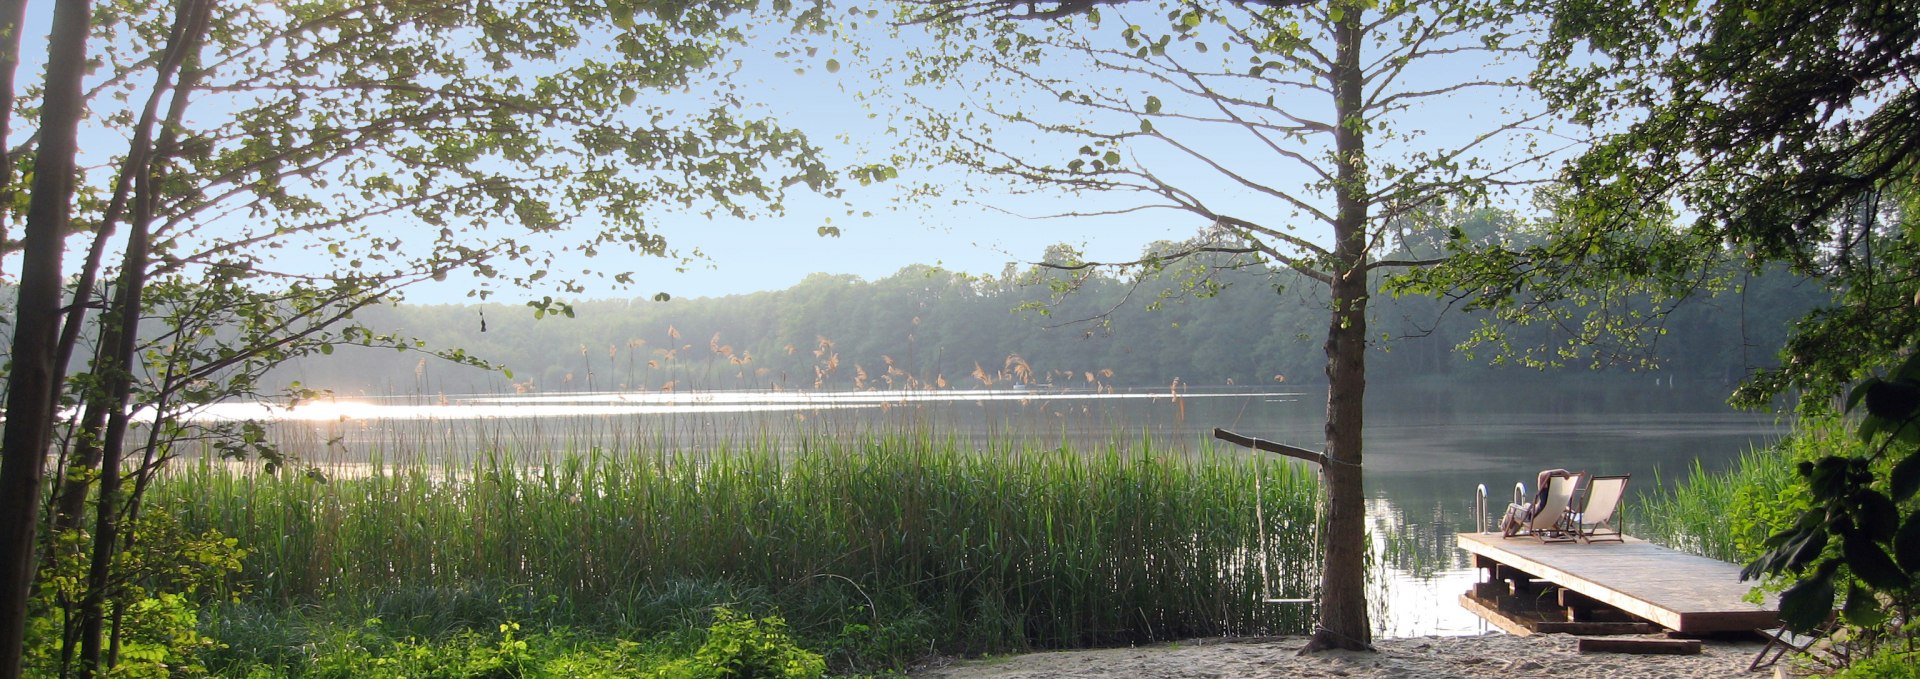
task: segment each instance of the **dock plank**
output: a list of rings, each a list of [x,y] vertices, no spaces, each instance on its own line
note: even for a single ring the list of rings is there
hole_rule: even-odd
[[[1688,634],[1752,630],[1777,625],[1777,603],[1771,596],[1763,606],[1744,602],[1743,598],[1753,585],[1739,581],[1739,566],[1687,554],[1629,537],[1623,542],[1579,543],[1544,543],[1531,538],[1504,538],[1498,534],[1464,533],[1456,535],[1459,548],[1542,579],[1676,631]]]

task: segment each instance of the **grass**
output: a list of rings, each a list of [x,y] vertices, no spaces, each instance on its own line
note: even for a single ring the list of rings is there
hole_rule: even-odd
[[[546,457],[531,465],[512,449],[493,447],[463,463],[374,465],[357,479],[257,473],[214,463],[186,463],[155,488],[153,502],[193,530],[218,529],[251,551],[214,625],[230,656],[299,661],[283,650],[346,621],[375,618],[396,637],[446,638],[515,621],[529,625],[528,635],[556,632],[649,640],[706,626],[717,604],[755,615],[779,612],[800,639],[842,670],[895,667],[932,652],[965,654],[1142,643],[1194,637],[1302,633],[1311,623],[1301,607],[1262,604],[1264,597],[1309,597],[1318,572],[1312,558],[1315,485],[1311,473],[1283,461],[1213,453],[1160,455],[1146,442],[1087,451],[1002,441],[974,453],[972,445],[913,433],[724,444],[701,453],[614,452],[593,448]]]

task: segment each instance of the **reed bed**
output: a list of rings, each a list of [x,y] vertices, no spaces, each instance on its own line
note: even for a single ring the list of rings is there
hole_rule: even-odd
[[[465,592],[512,592],[573,623],[645,634],[686,622],[669,619],[693,609],[741,602],[778,609],[802,631],[826,636],[910,619],[923,650],[968,653],[1123,644],[1208,636],[1291,634],[1309,629],[1310,609],[1262,603],[1266,597],[1308,598],[1317,576],[1313,547],[1315,481],[1310,473],[1284,461],[1202,450],[1161,455],[1146,441],[1087,451],[1002,440],[984,447],[920,433],[756,441],[690,453],[588,449],[545,457],[533,465],[511,449],[491,448],[463,463],[372,465],[364,476],[326,480],[294,473],[266,474],[214,463],[184,463],[154,490],[154,501],[193,529],[218,528],[251,551],[229,594],[263,607],[378,607],[397,597],[426,597],[413,610],[445,610]]]
[[[1747,563],[1763,553],[1763,543],[1770,535],[1788,526],[1808,501],[1793,468],[1810,433],[1800,432],[1772,447],[1749,449],[1728,469],[1718,472],[1707,470],[1697,460],[1692,463],[1683,482],[1671,487],[1656,476],[1652,490],[1637,505],[1627,505],[1630,530],[1635,534],[1676,549],[1728,562]]]

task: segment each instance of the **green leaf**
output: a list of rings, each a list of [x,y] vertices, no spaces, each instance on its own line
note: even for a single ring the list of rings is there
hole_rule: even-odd
[[[324,343],[319,346],[320,353],[324,355],[330,355],[334,353],[333,345],[329,343]]]
[[[1864,381],[1854,386],[1849,392],[1846,402],[1845,411],[1852,412],[1864,398],[1870,387],[1880,381],[1876,378],[1872,378]]]
[[[1829,534],[1822,528],[1816,526],[1806,531],[1803,538],[1793,545],[1791,550],[1785,552],[1788,558],[1784,565],[1788,570],[1798,571],[1810,564],[1824,552],[1829,540]]]
[[[1801,632],[1809,631],[1823,623],[1832,610],[1835,592],[1831,574],[1822,573],[1800,580],[1783,592],[1780,597],[1780,612],[1782,620],[1789,629]]]
[[[1140,132],[1150,134],[1153,132],[1153,126],[1150,120],[1142,119],[1139,126]]]
[[[1119,163],[1121,159],[1121,155],[1114,151],[1107,151],[1102,157],[1104,162],[1109,165],[1114,165]]]
[[[1904,501],[1912,497],[1920,488],[1920,454],[1910,452],[1906,457],[1894,466],[1889,476],[1892,499],[1896,501]]]
[[[1875,627],[1886,621],[1888,615],[1873,592],[1865,589],[1854,583],[1849,583],[1846,602],[1843,607],[1843,616],[1850,624],[1862,627]]]
[[[1897,379],[1908,381],[1920,381],[1920,353],[1915,353],[1908,356],[1902,363],[1899,369],[1894,373]]]
[[[1854,575],[1871,587],[1883,590],[1900,590],[1909,584],[1906,574],[1880,546],[1861,533],[1850,533],[1843,536],[1843,552],[1849,568]]]
[[[1894,556],[1898,564],[1910,573],[1920,572],[1920,509],[1907,516],[1902,526],[1893,539]]]
[[[1201,16],[1196,12],[1188,12],[1182,19],[1182,24],[1188,28],[1195,28],[1199,26],[1201,22]]]
[[[1872,416],[1898,422],[1904,421],[1914,416],[1916,410],[1920,410],[1920,384],[1904,377],[1894,381],[1875,381],[1866,385],[1865,403],[1868,411]]]
[[[826,63],[826,70],[830,73],[837,73],[841,68],[840,62],[836,59],[829,59]]]
[[[632,105],[637,98],[637,91],[630,87],[622,89],[620,93],[620,100],[623,105]]]
[[[1849,470],[1846,458],[1830,455],[1816,461],[1808,478],[1808,484],[1814,498],[1824,500],[1838,500],[1846,496],[1849,487],[1848,482]]]
[[[1337,24],[1343,20],[1344,16],[1344,8],[1336,4],[1334,4],[1328,8],[1328,17],[1330,22]]]
[[[1149,96],[1146,101],[1145,109],[1148,114],[1155,114],[1159,113],[1162,107],[1162,101],[1157,97],[1153,96]]]
[[[1867,537],[1877,542],[1889,542],[1899,527],[1899,510],[1896,504],[1884,494],[1872,489],[1863,489],[1853,494],[1851,499],[1856,508],[1860,527]]]
[[[1856,430],[1858,440],[1865,442],[1871,442],[1875,436],[1883,430],[1883,420],[1879,418],[1868,417],[1863,420]]]

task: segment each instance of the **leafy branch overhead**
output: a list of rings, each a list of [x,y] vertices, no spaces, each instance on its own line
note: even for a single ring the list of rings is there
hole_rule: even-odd
[[[1747,279],[1784,267],[1831,281],[1834,303],[1805,317],[1785,347],[1780,368],[1753,373],[1735,400],[1754,406],[1797,389],[1834,397],[1908,346],[1920,328],[1910,283],[1920,261],[1911,233],[1920,164],[1920,92],[1914,86],[1920,13],[1912,4],[1887,0],[1829,3],[1770,0],[1696,4],[1653,4],[1568,0],[1556,3],[1554,24],[1534,80],[1545,98],[1577,121],[1611,132],[1564,169],[1565,186],[1547,199],[1552,216],[1532,241],[1475,250],[1455,267],[1415,274],[1415,289],[1465,296],[1513,321],[1556,325],[1584,344],[1625,336],[1628,344],[1658,339],[1658,317],[1683,299],[1742,290]]]
[[[748,114],[739,82],[699,75],[724,63],[732,44],[752,36],[747,27],[726,18],[760,4],[727,0],[684,4],[560,6],[529,2],[497,3],[477,12],[438,2],[220,4],[196,74],[194,110],[221,114],[187,116],[177,154],[162,160],[168,171],[155,234],[162,272],[242,265],[269,277],[435,275],[461,268],[486,281],[523,286],[553,274],[561,290],[579,291],[585,276],[631,281],[627,272],[568,270],[567,256],[614,250],[659,257],[676,254],[656,230],[667,213],[739,220],[783,209],[790,186],[833,194],[836,177],[801,133]],[[107,124],[116,119],[109,96],[150,64],[138,39],[104,41],[105,82],[92,93]],[[138,4],[103,9],[103,37],[153,35],[166,13]],[[304,252],[341,265],[336,272],[305,265],[289,252]],[[818,7],[795,11],[790,18],[802,26],[818,24]]]
[[[1165,213],[1219,229],[1222,247],[1255,255],[1325,282],[1338,268],[1325,234],[1340,216],[1336,198],[1342,181],[1359,182],[1348,195],[1368,211],[1368,251],[1378,254],[1395,248],[1394,234],[1409,225],[1435,222],[1446,206],[1478,203],[1506,187],[1531,184],[1536,165],[1562,148],[1526,134],[1548,119],[1545,110],[1527,110],[1516,96],[1525,73],[1509,64],[1531,48],[1518,29],[1492,30],[1518,7],[1501,3],[1385,3],[1365,26],[1379,52],[1359,64],[1364,84],[1345,120],[1328,116],[1337,64],[1329,41],[1348,3],[1274,2],[1105,2],[1038,4],[1006,2],[911,2],[901,19],[941,38],[931,46],[913,49],[899,66],[929,91],[890,94],[908,99],[908,117],[928,161],[968,167],[976,179],[998,179],[1023,192],[1040,185],[1081,195],[1087,207],[1043,216],[1119,218]],[[1462,100],[1507,110],[1439,126],[1419,108]],[[1361,157],[1343,159],[1333,148],[1342,128],[1365,132],[1381,143]],[[1436,251],[1407,257],[1371,258],[1359,265],[1367,270],[1432,264]],[[1343,176],[1342,164],[1357,164],[1357,171]],[[949,105],[950,97],[963,97],[965,107]]]

